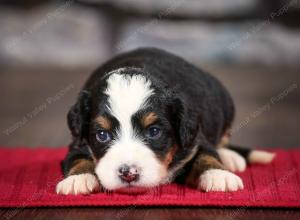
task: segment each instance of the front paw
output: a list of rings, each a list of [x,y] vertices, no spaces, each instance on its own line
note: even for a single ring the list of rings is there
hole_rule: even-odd
[[[88,173],[84,173],[86,174],[73,175],[69,176],[58,183],[56,187],[56,193],[59,194],[64,194],[66,195],[71,194],[75,195],[80,194],[89,194],[93,192],[96,192],[100,190],[100,185],[98,180],[95,175]]]
[[[234,174],[228,171],[219,169],[211,169],[206,171],[200,176],[199,180],[198,189],[203,190],[207,192],[212,191],[223,191],[221,192],[230,191],[236,191],[243,188],[244,187],[241,178]]]

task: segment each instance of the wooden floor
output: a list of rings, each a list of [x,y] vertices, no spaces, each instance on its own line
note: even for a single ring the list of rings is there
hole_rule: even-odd
[[[70,70],[48,69],[34,69],[0,70],[0,77],[1,104],[0,113],[0,146],[50,146],[54,147],[67,145],[70,141],[70,135],[66,125],[66,114],[70,106],[75,102],[76,96],[92,69]],[[246,67],[214,67],[208,66],[204,68],[210,71],[222,81],[233,95],[237,108],[237,115],[233,131],[233,142],[244,146],[282,147],[287,148],[300,146],[299,138],[300,124],[299,116],[300,108],[300,75],[297,69]],[[0,209],[0,219],[116,219],[230,219],[300,219],[300,212],[296,210],[255,209],[197,208],[152,208],[148,209],[142,208],[127,209],[121,208],[44,208],[34,209],[20,208],[18,209]],[[124,213],[121,218],[118,213]]]
[[[254,220],[266,219],[275,220],[279,219],[296,220],[300,219],[300,210],[287,210],[257,209],[242,209],[244,210],[221,208],[144,208],[136,208],[132,209],[120,208],[39,208],[37,209],[31,209],[13,210],[14,216],[10,218],[12,210],[6,209],[0,209],[0,219],[41,220],[59,220],[63,219],[70,220],[94,220],[105,219],[109,220],[114,219],[121,220],[134,219],[153,220],[157,219],[162,220],[175,220],[179,219],[200,220],[204,219],[209,220],[213,220],[218,219],[223,220],[231,220],[235,219],[248,220]],[[122,212],[122,215],[118,214]]]

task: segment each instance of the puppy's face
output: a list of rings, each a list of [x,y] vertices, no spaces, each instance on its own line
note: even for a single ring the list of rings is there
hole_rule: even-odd
[[[110,190],[114,190],[124,188],[131,186],[140,187],[152,187],[168,181],[173,176],[173,171],[182,165],[182,160],[186,160],[191,154],[183,154],[179,146],[176,136],[177,131],[174,125],[174,119],[172,115],[168,99],[166,98],[165,91],[158,87],[143,74],[122,74],[120,70],[111,73],[102,79],[99,85],[96,85],[91,93],[89,122],[87,127],[88,131],[82,131],[87,135],[88,146],[96,162],[95,172],[104,188]]]

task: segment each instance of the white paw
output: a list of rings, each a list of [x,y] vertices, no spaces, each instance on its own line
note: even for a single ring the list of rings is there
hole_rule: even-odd
[[[200,177],[198,189],[199,189],[203,190],[207,192],[212,191],[223,191],[221,192],[230,191],[236,191],[243,188],[244,187],[241,178],[231,172],[219,169],[212,169],[204,172]]]
[[[86,174],[72,175],[64,179],[57,184],[56,189],[56,193],[59,194],[64,194],[66,195],[71,194],[75,195],[80,194],[89,194],[97,191],[101,188],[97,179],[94,175],[87,173]]]
[[[235,171],[241,172],[245,171],[246,167],[246,161],[242,156],[235,152],[235,151],[224,148],[220,148],[222,149],[217,149],[217,151],[220,157],[221,161],[228,170],[232,172],[237,172]]]
[[[272,162],[276,155],[277,154],[269,152],[258,150],[254,150],[252,151],[251,151],[248,157],[249,159],[249,163],[250,163],[267,164]]]

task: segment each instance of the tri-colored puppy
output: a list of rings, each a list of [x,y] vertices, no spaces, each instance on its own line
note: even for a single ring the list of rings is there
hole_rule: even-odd
[[[236,149],[230,146],[225,149],[224,145],[228,145],[228,136],[234,117],[234,106],[231,98],[227,91],[219,81],[209,74],[199,69],[181,58],[164,51],[152,48],[143,48],[119,55],[106,63],[94,72],[85,85],[78,98],[77,102],[68,113],[68,124],[74,138],[70,145],[69,152],[62,164],[65,179],[58,183],[56,190],[60,194],[88,194],[102,189],[123,192],[129,192],[175,181],[183,183],[200,190],[209,191],[235,191],[243,188],[243,182],[237,175],[231,172],[245,170],[247,162],[267,163],[273,160],[274,154],[265,152]]]

